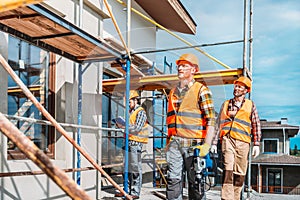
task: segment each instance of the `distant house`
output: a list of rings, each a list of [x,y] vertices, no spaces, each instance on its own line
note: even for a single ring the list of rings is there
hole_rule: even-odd
[[[297,187],[300,183],[300,158],[298,157],[289,155],[290,144],[289,139],[297,134],[299,130],[299,126],[293,126],[287,124],[287,118],[282,118],[281,121],[273,121],[261,120],[262,130],[261,153],[258,157],[252,160],[251,167],[251,184],[253,189],[260,193],[281,193],[286,194],[291,193],[291,191],[295,194],[300,194],[300,189]]]

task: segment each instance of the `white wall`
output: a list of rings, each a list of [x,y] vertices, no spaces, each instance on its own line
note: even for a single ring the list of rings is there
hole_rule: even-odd
[[[131,24],[130,33],[131,37],[130,42],[130,47],[136,52],[144,50],[154,49],[156,46],[156,27],[152,24],[136,14],[132,10],[131,15]],[[113,14],[120,29],[122,34],[123,39],[127,42],[127,13],[125,7],[114,0],[109,0],[110,6],[111,4]],[[112,35],[121,42],[113,23],[111,19],[104,19],[104,27],[105,31]],[[135,1],[132,1],[132,7],[149,17],[140,7],[140,6],[135,3]],[[144,56],[152,61],[155,61],[155,54],[145,54]]]
[[[78,113],[77,109],[78,73],[78,65],[62,57],[57,56],[56,75],[56,116],[54,116],[58,122],[72,123],[76,125]],[[0,199],[70,199],[56,184],[45,175],[39,175],[21,176],[1,178],[0,187],[5,189],[0,191]],[[101,64],[97,63],[89,66],[83,75],[82,125],[101,126],[102,121],[101,100],[102,87],[98,84],[102,82],[102,69]],[[65,169],[72,168],[76,168],[76,152],[70,143],[58,133],[56,134],[55,157],[52,162],[60,168]],[[81,143],[86,152],[95,160],[101,160],[101,152],[99,146],[101,146],[101,140],[97,136],[98,132],[86,130],[82,129],[82,136]],[[31,160],[6,160],[7,154],[1,156],[1,172],[34,171],[41,171]],[[66,0],[66,1],[57,0],[45,1],[55,9],[64,14],[66,19],[73,23],[77,23],[78,17],[76,16],[79,12],[77,1]],[[102,26],[101,17],[94,12],[88,13],[92,10],[85,6],[83,24],[83,29],[96,37],[102,35],[100,26]],[[87,171],[81,173],[81,186],[93,200],[97,198],[100,192],[100,187],[97,187],[98,181],[95,170]],[[2,101],[3,99],[7,100],[7,87],[0,87],[1,93],[0,108],[2,112],[7,112],[7,101]],[[3,37],[3,33],[0,33],[0,50],[7,56],[7,37]],[[7,85],[7,76],[0,68],[0,77],[0,84]],[[5,144],[1,146],[1,152],[6,152],[6,140],[1,136],[1,144]],[[76,134],[76,130],[68,128],[66,130],[70,136],[75,138]],[[82,157],[81,167],[92,166],[87,160]],[[76,178],[76,173],[66,173],[72,178]]]

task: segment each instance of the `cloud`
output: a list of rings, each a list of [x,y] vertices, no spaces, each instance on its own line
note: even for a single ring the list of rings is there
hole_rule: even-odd
[[[269,71],[269,70],[273,70],[277,68],[278,65],[280,69],[282,67],[282,63],[286,63],[287,60],[288,62],[289,56],[290,55],[276,55],[270,56],[270,55],[268,56],[260,57],[259,56],[255,63],[255,67],[254,69],[256,73],[270,72]]]
[[[274,1],[270,0],[266,0],[264,1],[256,1],[254,4],[254,19],[255,19],[254,23],[258,26],[259,26],[258,30],[263,31],[268,31],[273,30],[273,31],[285,29],[292,29],[299,28],[300,26],[300,13],[299,9],[300,3],[299,1],[285,0],[280,0]]]
[[[298,10],[294,10],[296,11],[291,11],[277,14],[279,15],[279,19],[280,19],[288,25],[292,25],[293,27],[298,28],[300,27],[300,11]],[[287,22],[289,23],[286,23]]]
[[[263,0],[259,1],[254,1],[253,20],[253,74],[254,84],[253,98],[260,106],[275,105],[300,105],[300,56],[299,58],[300,50],[300,1],[296,0]],[[225,42],[243,39],[243,1],[229,0],[225,1],[213,0],[191,0],[182,2],[197,24],[197,35],[189,35],[179,34],[184,38],[194,44]],[[217,59],[233,68],[241,67],[243,62],[243,46],[240,42],[239,44],[224,45],[202,48],[204,50]],[[169,35],[163,38],[159,46],[163,48],[186,46]],[[202,69],[225,69],[212,61],[199,54],[201,61]],[[169,58],[175,59],[179,55],[179,51],[168,52]],[[232,98],[232,88],[226,92],[225,97]],[[161,56],[167,54],[165,51]]]

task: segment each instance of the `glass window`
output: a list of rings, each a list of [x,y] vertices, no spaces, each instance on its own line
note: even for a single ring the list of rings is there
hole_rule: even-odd
[[[123,156],[122,151],[123,151],[122,147],[124,146],[124,135],[122,132],[110,131],[102,131],[102,162],[104,165],[118,163],[122,162]],[[124,116],[125,111],[124,110],[124,98],[121,93],[116,92],[111,95],[109,94],[104,94],[102,100],[102,110],[103,114],[102,123],[102,127],[117,128],[113,122],[112,124],[112,120],[118,116]],[[103,79],[109,79],[114,77],[103,73]]]
[[[30,45],[30,44],[11,36],[9,37],[8,54],[8,63],[23,82],[30,90],[41,104],[47,109],[49,104],[49,88],[48,90],[49,82],[49,53],[37,47]],[[8,115],[10,115],[28,118],[43,119],[42,115],[39,111],[23,93],[19,87],[12,78],[8,75]],[[49,128],[43,125],[26,121],[16,120],[13,122],[19,129],[22,132],[41,149],[49,153],[50,138],[49,135]],[[8,159],[21,159],[25,157],[11,141],[8,141]]]
[[[265,140],[263,141],[264,147],[264,153],[278,153],[278,140],[263,139]]]

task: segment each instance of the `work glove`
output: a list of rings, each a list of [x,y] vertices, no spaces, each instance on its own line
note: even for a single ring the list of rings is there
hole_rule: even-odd
[[[210,149],[210,145],[206,143],[202,144],[204,145],[198,145],[193,148],[198,148],[200,150],[199,155],[200,157],[204,157],[208,154]]]
[[[217,145],[212,145],[210,149],[211,153],[217,153]]]
[[[255,158],[259,155],[260,151],[259,146],[253,146],[252,152],[252,156]]]

